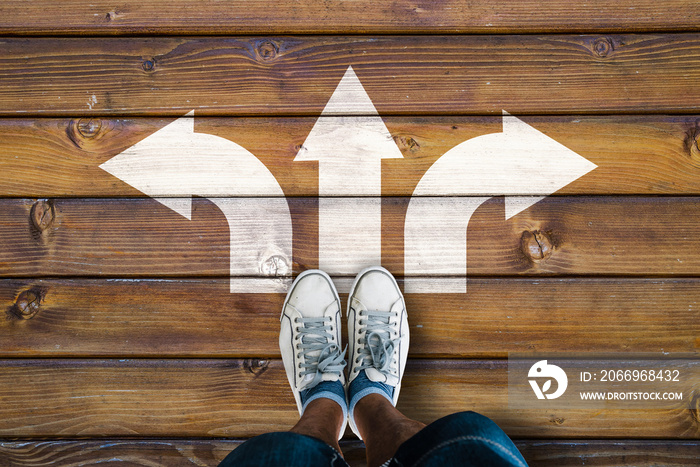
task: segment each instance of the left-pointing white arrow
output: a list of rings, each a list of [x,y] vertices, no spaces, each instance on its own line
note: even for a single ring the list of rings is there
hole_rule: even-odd
[[[366,266],[381,263],[381,160],[385,158],[403,158],[400,151],[352,68],[349,67],[294,160],[299,161],[318,161],[319,181],[319,267],[334,274],[355,274]]]
[[[231,141],[217,136],[194,132],[194,112],[192,111],[102,164],[101,168],[185,217],[191,219],[191,195],[205,197],[218,206],[227,219],[230,232],[230,260],[231,292],[252,293],[279,290],[279,277],[291,275],[292,253],[292,225],[290,212],[282,189],[272,174],[258,158],[241,146]],[[268,288],[258,280],[242,279],[243,277],[274,276]],[[253,198],[237,199],[244,196]]]

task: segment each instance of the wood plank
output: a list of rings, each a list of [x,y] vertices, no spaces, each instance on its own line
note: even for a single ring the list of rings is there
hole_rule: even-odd
[[[263,432],[288,429],[299,418],[281,362],[277,360],[254,364],[239,360],[7,360],[0,362],[0,385],[5,403],[0,406],[0,437],[78,436],[201,437],[249,437]],[[696,439],[700,432],[699,422],[690,410],[677,406],[651,410],[613,409],[507,410],[507,365],[505,361],[458,361],[412,361],[407,369],[398,407],[409,417],[428,422],[456,411],[476,410],[492,418],[510,435],[516,437],[588,437],[596,439],[611,437]]]
[[[697,441],[615,440],[578,440],[574,441],[560,440],[515,440],[515,443],[531,467],[602,466],[610,467],[625,465],[633,465],[638,467],[669,466],[688,466],[697,465],[700,446]]]
[[[546,32],[679,31],[698,30],[699,18],[693,2],[686,0],[666,0],[660,3],[649,0],[624,0],[613,2],[598,0],[571,3],[558,0],[503,2],[448,0],[439,3],[425,2],[394,1],[388,4],[367,2],[358,9],[353,2],[310,0],[303,2],[282,1],[264,2],[258,0],[236,1],[222,4],[213,0],[199,1],[196,9],[184,0],[121,1],[117,7],[107,0],[94,0],[88,5],[78,0],[66,0],[58,3],[47,0],[35,1],[30,4],[16,0],[5,0],[0,8],[0,34],[32,34],[49,35],[82,34],[190,34],[198,35],[232,34],[390,33],[469,33]]]
[[[132,465],[174,467],[178,466],[216,467],[230,451],[239,446],[245,440],[201,439],[196,440],[180,439],[135,440],[130,439],[72,440],[51,440],[39,441],[29,439],[25,440],[0,441],[0,461],[8,462],[12,465],[34,466],[51,464],[57,466],[96,464],[113,461],[119,459]],[[515,439],[514,442],[531,467],[595,466],[608,467],[623,465],[633,465],[641,467],[664,466],[682,466],[695,465],[700,444],[693,440],[680,441],[664,440],[533,440]],[[353,467],[366,467],[364,444],[359,441],[343,440],[340,444],[346,461]]]
[[[347,36],[187,38],[6,38],[0,43],[0,116],[184,115],[194,108],[197,115],[319,115],[350,64],[381,115],[470,114],[500,114],[503,109],[514,114],[627,113],[696,113],[700,108],[700,93],[694,79],[700,69],[700,34],[663,34],[659,35],[559,36]]]
[[[699,353],[700,349],[700,307],[700,279],[555,279],[551,278],[527,279],[474,278],[469,280],[467,294],[405,294],[411,332],[411,357],[504,358],[510,352],[584,352],[593,349],[599,352]],[[277,339],[280,312],[285,294],[230,294],[227,279],[183,280],[66,280],[0,280],[0,309],[6,310],[6,319],[0,319],[0,357],[176,357],[279,358]],[[346,294],[341,296],[345,307]]]
[[[65,199],[34,202],[26,199],[0,199],[0,237],[5,242],[0,254],[0,277],[101,276],[125,278],[175,276],[227,276],[231,275],[230,260],[253,264],[249,273],[234,273],[235,277],[290,277],[291,273],[318,266],[318,223],[316,198],[288,198],[293,226],[293,259],[276,253],[275,244],[263,244],[251,250],[249,233],[256,230],[270,231],[273,209],[266,209],[265,198],[249,199],[245,203],[257,203],[260,215],[233,222],[231,235],[226,219],[215,205],[205,199],[193,199],[193,221],[188,220],[152,199]],[[466,260],[444,239],[447,232],[458,233],[464,227],[452,219],[461,198],[422,198],[433,204],[429,216],[416,219],[430,241],[430,250],[421,252],[427,265],[424,273],[411,272],[410,277],[440,276],[461,277],[467,260],[469,276],[498,275],[697,275],[700,270],[700,226],[697,215],[700,199],[693,197],[549,197],[508,220],[504,220],[503,198],[495,198],[484,203],[471,218],[468,231]],[[408,198],[383,198],[382,203],[382,263],[400,277],[404,271],[404,226]],[[333,211],[333,215],[347,217],[348,213]]]
[[[696,138],[700,139],[700,116],[618,116],[523,116],[523,121],[597,165],[596,169],[559,190],[557,194],[700,194],[700,152]],[[170,123],[173,119],[151,118],[106,119],[89,118],[85,119],[0,119],[0,172],[6,175],[0,182],[0,196],[25,197],[62,197],[144,196],[141,192],[98,167],[102,164]],[[318,163],[293,162],[315,122],[315,118],[203,118],[195,118],[195,132],[219,136],[239,144],[258,157],[276,178],[286,196],[316,196],[318,192]],[[459,144],[479,136],[503,131],[501,117],[432,117],[388,117],[383,119],[403,155],[403,159],[387,159],[382,162],[382,195],[387,196],[410,196],[423,175],[440,157]],[[169,196],[190,195],[177,186],[172,186]],[[338,171],[345,173],[352,161],[340,160]],[[186,160],[172,155],[173,164],[185,164]],[[266,194],[275,197],[275,191]]]

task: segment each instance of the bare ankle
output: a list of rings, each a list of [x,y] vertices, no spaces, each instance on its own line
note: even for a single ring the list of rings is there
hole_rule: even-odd
[[[343,411],[337,403],[329,399],[321,398],[310,402],[306,408],[302,417],[290,431],[296,433],[316,438],[328,444],[342,454],[338,442],[341,427],[344,425],[343,415]]]
[[[354,409],[354,418],[366,445],[367,461],[369,467],[380,465],[393,456],[400,445],[424,428],[426,424],[407,418],[384,397],[377,394],[370,394],[359,401]]]

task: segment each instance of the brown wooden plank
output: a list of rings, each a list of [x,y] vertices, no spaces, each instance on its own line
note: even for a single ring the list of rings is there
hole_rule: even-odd
[[[59,115],[183,115],[195,108],[197,115],[319,115],[347,69],[352,65],[380,115],[469,114],[501,113],[503,109],[514,114],[540,114],[665,112],[690,113],[700,110],[700,93],[694,79],[700,69],[700,34],[664,34],[660,35],[558,36],[347,36],[187,38],[166,38],[4,39],[0,47],[0,116]]]
[[[474,278],[469,280],[467,294],[405,294],[411,332],[411,357],[505,358],[509,352],[606,352],[697,353],[700,349],[700,306],[700,281],[696,279],[555,279],[551,278],[525,279]],[[284,294],[230,294],[227,280],[6,280],[0,281],[0,308],[7,312],[0,319],[0,357],[68,357],[75,356],[166,357],[207,356],[250,358],[279,358],[277,338]],[[344,306],[347,295],[341,294]]]
[[[179,439],[136,440],[130,439],[74,440],[49,440],[39,441],[29,439],[25,440],[0,441],[0,460],[14,466],[36,466],[49,464],[57,466],[96,464],[118,460],[135,465],[150,466],[156,464],[164,467],[195,466],[200,467],[217,466],[229,452],[239,446],[245,440],[199,439],[195,440]],[[531,467],[595,466],[606,467],[633,465],[640,467],[665,466],[684,466],[695,465],[700,444],[694,440],[675,441],[666,440],[532,440],[514,439],[515,443]],[[364,444],[359,441],[343,440],[340,444],[346,461],[353,467],[366,467]]]
[[[74,34],[213,34],[370,33],[501,33],[505,32],[658,31],[698,30],[699,19],[694,2],[686,0],[666,0],[662,2],[647,0],[625,0],[614,2],[599,0],[572,3],[559,0],[504,2],[449,0],[438,2],[413,2],[402,0],[389,3],[368,2],[357,8],[352,2],[311,0],[305,2],[248,0],[222,3],[213,0],[199,1],[196,8],[184,0],[121,1],[118,6],[106,0],[92,0],[89,5],[77,0],[68,0],[58,3],[47,0],[35,1],[28,4],[19,0],[5,0],[0,8],[0,34],[36,34],[51,35]]]
[[[531,467],[604,466],[609,467],[625,465],[633,465],[638,467],[667,466],[690,466],[697,465],[700,446],[697,441],[615,440],[579,440],[575,441],[557,440],[515,440],[515,443]]]
[[[695,138],[700,138],[700,116],[619,116],[524,116],[522,120],[597,165],[596,169],[558,191],[559,194],[700,194],[700,150]],[[6,174],[0,182],[0,195],[22,197],[61,197],[144,196],[141,192],[99,168],[101,164],[173,121],[169,119],[139,118],[119,119],[0,119],[0,173]],[[293,161],[315,122],[315,118],[195,118],[195,130],[199,133],[217,135],[237,143],[256,155],[273,174],[287,196],[315,196],[318,192],[318,163]],[[382,193],[386,196],[410,196],[427,169],[441,156],[459,144],[478,136],[502,131],[501,117],[388,117],[383,120],[403,154],[403,159],[383,160]],[[170,196],[188,195],[173,185]]]
[[[78,436],[247,437],[265,432],[290,428],[299,417],[281,362],[277,360],[255,364],[239,360],[51,360],[7,360],[0,362],[0,383],[4,403],[0,407],[0,437]],[[507,410],[507,365],[505,361],[413,361],[407,368],[398,407],[409,417],[428,422],[456,411],[476,410],[492,418],[510,435],[516,437],[561,437],[698,438],[700,426],[692,411],[675,404],[665,409],[613,409]]]
[[[693,197],[549,197],[508,220],[504,220],[503,198],[495,198],[483,204],[471,218],[467,238],[468,275],[553,275],[557,274],[634,275],[697,275],[700,270],[700,226],[697,215],[700,199]],[[194,199],[192,222],[153,200],[154,199],[65,199],[35,202],[27,199],[0,199],[0,237],[4,240],[0,253],[0,277],[84,276],[141,277],[178,276],[228,276],[230,272],[229,226],[217,207],[204,199]],[[290,258],[282,259],[297,271],[318,266],[318,240],[317,198],[289,198],[293,231],[293,265]],[[382,202],[382,263],[400,277],[404,268],[404,224],[408,198],[384,198]],[[434,276],[451,276],[466,263],[442,241],[442,233],[425,233],[435,240],[427,256],[437,266],[429,270]],[[433,217],[420,220],[438,231],[457,198],[424,198],[435,206]],[[249,230],[233,224],[234,252],[239,250],[238,240],[247,242]],[[259,254],[260,272],[277,256],[270,256],[261,251],[245,251],[247,256]],[[261,205],[260,229],[270,229],[265,199],[255,201]],[[286,277],[293,272],[285,267],[268,274]],[[335,214],[345,217],[347,212]]]

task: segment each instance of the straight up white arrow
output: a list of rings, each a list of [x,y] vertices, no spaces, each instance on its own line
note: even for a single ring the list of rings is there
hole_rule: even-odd
[[[596,168],[596,165],[517,118],[503,112],[503,132],[480,136],[459,144],[440,157],[423,176],[415,189],[407,210],[404,234],[404,247],[405,293],[464,293],[466,289],[467,226],[472,215],[478,207],[492,196],[505,195],[505,218],[508,219]],[[427,277],[436,276],[452,276],[450,280],[436,281]]]
[[[299,161],[318,161],[319,182],[319,267],[333,274],[355,274],[366,266],[381,263],[381,158],[403,158],[392,137],[353,70],[349,67],[294,160]]]
[[[190,220],[191,218],[192,195],[205,197],[218,206],[227,219],[230,232],[230,258],[231,292],[252,293],[280,290],[280,276],[291,276],[292,252],[292,227],[291,216],[284,193],[273,175],[257,157],[234,142],[217,136],[194,132],[194,112],[190,113],[166,126],[102,164],[101,168]],[[247,277],[270,276],[267,280],[252,280]]]

